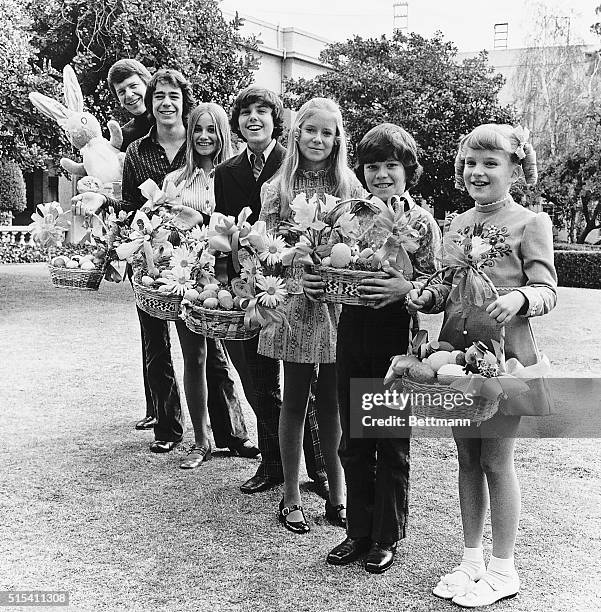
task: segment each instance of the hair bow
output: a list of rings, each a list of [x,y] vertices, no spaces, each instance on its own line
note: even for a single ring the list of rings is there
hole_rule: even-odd
[[[515,153],[520,160],[524,159],[526,155],[524,148],[524,146],[528,141],[530,133],[529,129],[524,127],[520,125],[514,128],[514,135],[518,141],[518,144],[516,148]]]

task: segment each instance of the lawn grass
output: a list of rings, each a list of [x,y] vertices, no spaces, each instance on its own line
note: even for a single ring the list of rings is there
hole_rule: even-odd
[[[133,424],[143,413],[138,326],[130,286],[104,283],[98,293],[53,289],[42,264],[0,266],[0,432],[0,537],[4,548],[0,560],[0,590],[68,589],[73,610],[363,611],[444,611],[455,607],[430,595],[431,586],[457,562],[462,546],[456,483],[456,462],[453,441],[421,438],[412,441],[412,482],[409,531],[393,568],[382,576],[368,575],[358,563],[342,569],[325,565],[324,558],[329,549],[343,538],[343,532],[323,521],[323,501],[306,489],[302,495],[312,529],[308,535],[295,537],[277,523],[276,510],[281,490],[250,496],[240,494],[238,486],[255,472],[256,462],[216,453],[216,459],[193,471],[179,470],[178,462],[193,438],[189,427],[185,445],[165,456],[148,453],[152,433],[134,431]],[[601,610],[597,584],[601,557],[601,464],[599,439],[519,440],[516,461],[523,492],[523,514],[515,557],[523,584],[519,598],[497,605],[495,610],[528,612]],[[557,367],[569,374],[600,375],[601,327],[598,291],[560,288],[558,308],[543,321],[535,321],[538,339]],[[255,420],[246,405],[247,424],[252,432]],[[181,359],[175,339],[176,368],[181,375]],[[490,552],[490,527],[486,528],[485,546]]]

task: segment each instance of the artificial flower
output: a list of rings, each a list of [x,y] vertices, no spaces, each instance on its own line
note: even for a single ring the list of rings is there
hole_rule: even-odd
[[[261,268],[260,261],[257,257],[253,256],[248,256],[242,260],[240,273],[240,277],[247,282],[252,286],[254,286],[256,282],[257,277],[261,275]]]
[[[296,196],[290,205],[291,210],[293,211],[293,217],[296,230],[302,232],[307,231],[316,219],[318,199],[315,195],[309,200],[306,198],[306,194],[303,192]]]
[[[56,246],[57,243],[62,241],[64,237],[64,232],[67,231],[70,225],[70,220],[67,218],[71,216],[71,211],[65,213],[59,203],[55,202],[40,204],[36,207],[39,212],[35,212],[31,215],[32,223],[27,227],[33,240],[41,246],[46,247]]]
[[[261,290],[256,296],[259,302],[259,303],[271,308],[275,307],[283,301],[287,294],[285,282],[284,280],[274,276],[258,276],[256,280],[257,287]]]
[[[170,261],[170,266],[174,268],[179,267],[184,268],[192,266],[196,258],[193,252],[184,246],[179,246],[173,250]]]
[[[274,236],[273,234],[267,233],[265,241],[265,249],[258,254],[260,260],[270,266],[279,263],[282,259],[283,252],[286,246],[285,242],[281,236]]]

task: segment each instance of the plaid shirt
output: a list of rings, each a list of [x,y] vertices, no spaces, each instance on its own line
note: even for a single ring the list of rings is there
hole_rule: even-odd
[[[113,206],[116,212],[121,210],[128,211],[138,210],[145,202],[144,196],[140,193],[139,187],[145,180],[152,179],[157,185],[161,185],[166,174],[180,168],[185,164],[186,143],[185,140],[171,163],[169,161],[162,146],[156,140],[156,127],[152,127],[148,134],[135,141],[128,146],[124,163],[122,182],[122,200],[107,197],[106,207]]]

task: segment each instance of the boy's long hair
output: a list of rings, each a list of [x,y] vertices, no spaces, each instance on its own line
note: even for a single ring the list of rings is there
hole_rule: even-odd
[[[122,59],[114,63],[109,70],[107,80],[110,90],[115,98],[117,98],[115,86],[132,76],[137,75],[147,87],[152,77],[148,69],[137,60],[133,59]]]
[[[272,139],[276,139],[283,133],[284,119],[284,111],[283,104],[279,97],[271,90],[253,85],[252,85],[240,91],[237,96],[233,104],[231,121],[230,123],[232,131],[238,135],[241,139],[245,140],[239,128],[239,118],[241,110],[255,103],[262,103],[271,108],[274,127],[272,135]]]
[[[507,152],[510,156],[511,161],[521,167],[527,185],[534,185],[537,181],[538,175],[536,159],[536,154],[531,144],[525,141],[527,134],[520,126],[514,127],[507,124],[490,124],[481,124],[461,139],[455,161],[455,187],[461,190],[465,189],[463,174],[465,166],[465,152],[466,148],[478,150],[501,150]],[[516,152],[519,148],[523,149],[524,157],[520,158]]]
[[[154,93],[159,83],[164,83],[181,90],[183,102],[182,109],[182,118],[184,125],[187,125],[188,117],[195,104],[195,99],[190,82],[184,77],[182,73],[174,69],[159,69],[152,77],[148,84],[146,93],[144,99],[147,111],[154,124],[157,121],[152,113],[152,102]]]
[[[363,137],[357,147],[358,166],[356,173],[362,184],[366,187],[364,175],[364,165],[375,162],[383,162],[389,159],[395,159],[403,165],[406,177],[406,191],[417,185],[423,169],[418,160],[418,148],[415,140],[403,127],[390,123],[382,123],[369,130]]]
[[[214,166],[232,157],[233,153],[229,124],[227,115],[223,108],[218,104],[209,102],[210,103],[201,103],[193,109],[188,118],[186,142],[187,146],[186,155],[186,164],[183,172],[177,177],[176,184],[187,180],[193,176],[196,168],[196,163],[195,159],[197,155],[194,149],[194,130],[198,121],[203,114],[208,114],[211,118],[215,126],[218,145],[218,149],[215,154],[212,161]]]
[[[290,131],[286,156],[273,181],[277,186],[279,192],[281,217],[286,219],[291,213],[290,204],[292,200],[295,177],[301,161],[301,157],[297,141],[303,123],[317,112],[323,110],[333,114],[336,122],[336,139],[330,157],[330,170],[334,176],[336,187],[335,193],[329,194],[346,200],[351,194],[351,182],[354,177],[347,164],[347,146],[341,112],[337,104],[331,99],[318,97],[307,101],[299,110]]]

